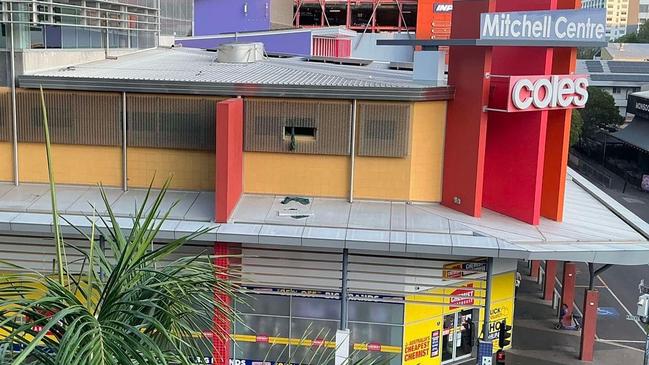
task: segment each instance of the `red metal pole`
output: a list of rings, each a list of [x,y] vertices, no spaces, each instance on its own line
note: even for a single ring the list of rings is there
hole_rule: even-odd
[[[571,262],[565,262],[563,268],[562,293],[562,304],[566,304],[568,307],[568,313],[572,313],[574,306],[576,278],[576,264]]]
[[[530,275],[533,279],[537,279],[539,275],[540,265],[540,261],[538,260],[532,260],[531,263]]]
[[[321,26],[323,26],[324,28],[325,23],[325,19],[326,15],[325,6],[324,0],[320,0],[321,14]]]
[[[376,13],[380,4],[380,0],[374,0],[373,10],[372,17],[372,23],[371,30],[372,28],[372,33],[376,33]]]
[[[294,21],[295,27],[300,27],[300,11],[302,3],[302,0],[297,0],[295,1],[296,9],[294,17]]]
[[[213,350],[214,364],[221,365],[228,365],[230,357],[230,345],[229,341],[232,323],[228,317],[223,313],[218,311],[215,306],[213,321]],[[228,256],[229,254],[229,243],[215,242],[214,247],[214,256],[215,254],[214,264],[217,269],[219,280],[228,280],[227,270],[230,264]],[[215,292],[215,301],[225,306],[231,306],[231,298],[223,293]]]
[[[350,29],[351,25],[351,0],[347,0],[347,4],[346,23],[346,28],[349,29]]]
[[[555,285],[556,269],[557,261],[551,260],[546,260],[545,272],[544,291],[543,299],[548,301],[552,299]]]
[[[592,361],[594,356],[594,348],[597,320],[597,311],[599,299],[599,292],[595,290],[586,290],[584,301],[584,314],[582,332],[580,344],[580,353],[579,357],[581,361]]]
[[[402,4],[397,0],[394,1],[397,3],[398,13],[399,14],[398,21],[398,31],[400,32],[402,29],[402,21],[403,17]]]

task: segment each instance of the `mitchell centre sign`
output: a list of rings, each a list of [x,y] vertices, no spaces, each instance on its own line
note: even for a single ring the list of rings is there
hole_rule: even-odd
[[[586,44],[599,43],[606,44],[606,9],[580,9],[576,10],[563,10],[516,12],[481,13],[480,41],[502,42],[505,46],[508,42],[525,41],[526,45],[534,46],[536,42],[541,44],[554,43],[568,43],[573,44],[582,43]]]

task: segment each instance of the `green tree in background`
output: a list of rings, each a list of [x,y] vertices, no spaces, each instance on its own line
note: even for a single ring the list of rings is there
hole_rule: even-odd
[[[577,57],[578,59],[582,59],[591,60],[593,59],[600,54],[601,49],[599,48],[588,48],[590,47],[585,48],[581,47],[583,48],[578,48]]]
[[[583,129],[583,123],[584,125],[583,119],[579,110],[573,110],[571,122],[570,141],[570,146],[574,146],[581,138]]]
[[[580,115],[583,120],[583,124],[582,135],[586,137],[592,137],[601,129],[605,129],[620,125],[622,124],[623,120],[619,113],[619,109],[615,106],[615,102],[612,96],[608,93],[597,87],[588,87],[589,99],[584,109],[580,110]]]
[[[616,43],[649,43],[649,22],[644,22],[639,28],[637,33],[633,32],[625,35],[619,38],[614,41]]]

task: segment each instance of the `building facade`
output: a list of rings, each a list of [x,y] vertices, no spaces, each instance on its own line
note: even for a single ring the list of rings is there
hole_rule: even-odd
[[[190,0],[96,1],[75,1],[58,0],[43,2],[30,2],[2,0],[0,4],[0,85],[10,86],[12,77],[12,70],[15,70],[15,75],[54,67],[65,67],[78,63],[114,57],[140,50],[157,47],[162,39],[164,44],[168,43],[163,39],[176,36],[190,36],[193,31],[194,2]],[[17,56],[11,57],[12,51]]]
[[[649,19],[649,1],[647,0],[640,0],[639,3],[639,11],[638,16],[639,20],[639,24],[643,24],[647,22]]]
[[[226,63],[218,53],[193,48],[153,49],[106,60],[38,71],[18,76],[15,108],[8,88],[0,96],[0,253],[36,271],[51,272],[53,252],[50,242],[52,227],[38,89],[42,86],[50,122],[59,207],[67,219],[62,231],[68,241],[82,243],[81,233],[91,229],[86,218],[101,202],[96,184],[100,182],[123,230],[133,226],[133,211],[151,186],[158,190],[170,176],[172,186],[162,205],[173,208],[157,235],[157,246],[205,227],[212,230],[186,244],[181,254],[211,253],[218,255],[216,265],[231,268],[247,297],[231,298],[215,292],[216,298],[231,303],[242,315],[234,322],[216,315],[213,328],[202,329],[214,342],[205,354],[219,364],[250,364],[265,361],[288,363],[333,363],[340,348],[342,358],[387,360],[392,364],[457,364],[475,356],[478,336],[491,345],[501,325],[513,323],[515,273],[518,260],[547,260],[546,300],[554,293],[555,260],[604,264],[640,264],[649,261],[649,229],[566,166],[571,109],[507,111],[495,105],[503,84],[487,75],[534,75],[547,84],[553,74],[573,83],[576,49],[562,44],[556,52],[545,47],[468,47],[464,45],[450,47],[449,81],[418,79],[415,72],[384,63],[280,56]],[[467,21],[454,24],[451,38],[479,37],[469,25],[476,24],[482,12],[529,9],[516,0],[459,1],[456,14]],[[595,310],[584,315],[591,341],[585,340],[585,356],[592,355],[592,321],[597,309],[596,293],[587,293]],[[439,51],[422,51],[428,68],[443,66]],[[510,51],[540,63],[523,64]]]
[[[597,8],[606,9],[607,31],[607,35],[611,41],[625,35],[627,32],[627,26],[635,24],[631,16],[634,8],[637,4],[639,0],[584,0],[582,3],[582,8]]]
[[[312,0],[295,0],[294,13],[294,25],[300,27],[310,27],[343,26],[361,32],[388,32],[415,31],[417,24],[418,0],[409,0],[398,2],[383,2],[375,0],[363,0],[359,1],[343,0],[326,1]]]
[[[643,90],[649,89],[649,78],[647,74],[649,71],[649,62],[645,61],[592,60],[579,60],[577,66],[577,72],[589,75],[590,85],[598,87],[612,95],[621,115],[626,117],[627,109],[627,101],[630,94]]]

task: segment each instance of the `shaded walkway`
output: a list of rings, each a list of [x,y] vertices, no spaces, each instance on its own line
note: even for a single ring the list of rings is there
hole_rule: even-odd
[[[513,348],[507,352],[507,365],[560,365],[586,364],[578,360],[580,333],[576,331],[554,330],[553,326],[557,321],[557,315],[550,303],[542,300],[539,287],[530,277],[524,276],[519,291],[515,309],[515,322]],[[643,353],[636,349],[628,348],[622,345],[597,342],[595,346],[595,360],[590,364],[601,365],[618,364],[622,365],[643,364]],[[528,274],[525,265],[521,265],[521,274]]]

